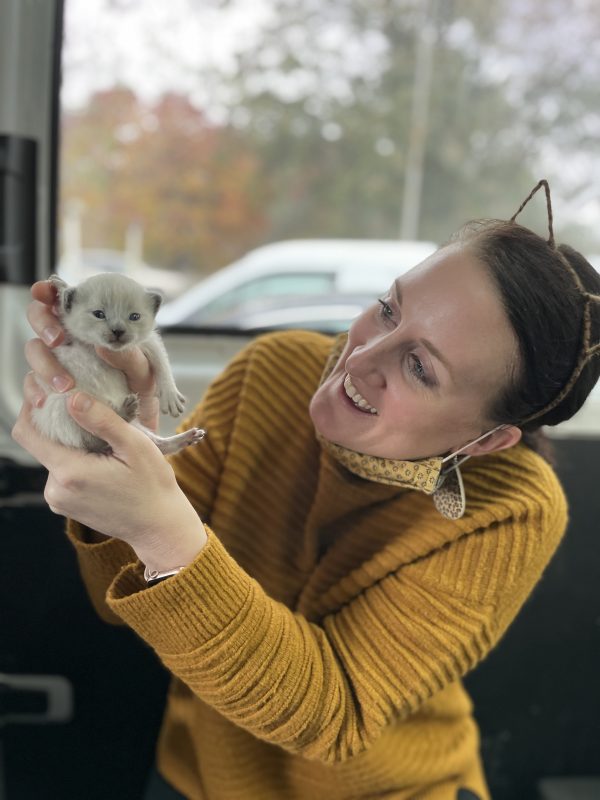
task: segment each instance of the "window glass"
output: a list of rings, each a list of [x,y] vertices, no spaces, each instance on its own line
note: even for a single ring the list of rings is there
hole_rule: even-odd
[[[207,318],[216,312],[230,311],[234,309],[249,305],[253,301],[281,296],[292,295],[321,294],[333,288],[333,276],[329,274],[317,274],[309,272],[305,274],[290,274],[286,275],[274,274],[242,283],[234,289],[222,293],[215,299],[206,303],[203,308]]]
[[[596,147],[600,131],[600,5],[594,0],[495,0],[486,4],[475,0],[390,0],[382,4],[366,0],[169,0],[66,0],[66,26],[63,56],[60,268],[75,280],[101,268],[122,271],[165,292],[170,324],[204,316],[200,307],[171,305],[248,253],[276,242],[303,244],[303,261],[333,272],[341,259],[335,250],[352,242],[441,243],[468,218],[509,218],[538,179],[547,176],[553,189],[555,238],[572,244],[598,266],[600,247],[600,162]],[[225,288],[222,303],[255,293],[255,299],[331,291],[326,281],[306,287],[315,277],[253,281],[251,272]],[[546,230],[545,204],[540,194],[519,220],[542,233]],[[377,271],[379,264],[375,251],[362,262]],[[292,259],[272,271],[293,271]],[[353,285],[338,274],[335,285]]]
[[[90,251],[111,250],[120,269],[156,279],[170,298],[265,242],[295,239],[422,239],[441,243],[466,219],[483,216],[507,217],[540,176],[548,176],[554,187],[557,235],[590,255],[600,251],[599,159],[593,153],[600,126],[600,100],[598,92],[600,12],[594,0],[561,0],[543,5],[534,0],[432,2],[428,0],[391,0],[385,4],[356,0],[323,4],[314,0],[170,0],[67,0],[63,73],[61,250],[64,263],[95,269]],[[544,229],[543,202],[531,207],[525,221]]]
[[[288,297],[304,298],[308,295],[321,295],[333,289],[334,281],[334,274],[309,272],[304,273],[275,274],[241,282],[233,289],[220,292],[214,299],[199,299],[193,312],[182,318],[181,323],[187,326],[195,324],[205,326],[215,322],[226,323],[235,328],[245,313],[254,312],[263,305],[268,304],[275,298]]]

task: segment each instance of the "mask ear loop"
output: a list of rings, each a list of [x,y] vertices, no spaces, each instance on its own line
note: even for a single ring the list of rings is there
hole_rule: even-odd
[[[440,478],[443,478],[471,457],[471,454],[465,454],[460,460],[457,456],[467,448],[479,442],[497,431],[509,427],[505,424],[500,424],[491,430],[481,435],[477,438],[467,443],[457,450],[442,459],[442,465],[451,460],[454,462],[447,468],[443,468],[440,474]]]
[[[462,476],[459,466],[472,456],[468,453],[461,458],[457,456],[466,448],[480,441],[498,430],[506,428],[507,424],[502,424],[464,445],[464,446],[442,459],[442,464],[451,461],[450,466],[441,471],[436,488],[433,493],[433,501],[436,508],[441,515],[448,519],[455,520],[459,519],[464,515],[466,508],[466,498]]]

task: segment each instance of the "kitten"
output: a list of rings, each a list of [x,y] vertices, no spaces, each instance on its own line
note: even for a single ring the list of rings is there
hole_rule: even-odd
[[[140,429],[167,455],[202,440],[205,431],[193,428],[171,437],[159,437],[136,420],[140,400],[129,389],[123,372],[111,366],[96,354],[95,344],[117,352],[137,345],[149,360],[154,374],[161,412],[176,417],[182,413],[185,400],[176,387],[164,345],[154,326],[155,317],[162,300],[159,294],[146,290],[131,278],[119,274],[103,273],[89,278],[75,287],[71,287],[55,274],[49,279],[58,291],[58,314],[66,333],[65,342],[52,350],[56,357],[72,376],[76,385],[70,392],[57,393],[36,375],[37,381],[48,395],[42,408],[32,408],[32,418],[39,431],[48,438],[68,446],[93,452],[111,452],[108,444],[79,426],[70,415],[66,407],[67,396],[81,390],[86,392],[112,408],[124,419]]]

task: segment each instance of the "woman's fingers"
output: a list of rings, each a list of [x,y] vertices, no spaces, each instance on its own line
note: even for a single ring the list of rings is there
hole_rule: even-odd
[[[109,364],[125,373],[128,385],[131,390],[141,396],[148,395],[154,395],[155,387],[155,381],[151,366],[146,356],[138,347],[120,351],[114,351],[104,347],[97,346],[96,350],[99,356]]]
[[[158,430],[159,408],[159,402],[155,394],[156,388],[155,378],[150,363],[140,348],[136,347],[121,351],[112,351],[107,348],[97,346],[96,350],[99,356],[109,364],[124,373],[130,390],[138,395],[139,402],[138,419],[144,426],[154,431]]]
[[[55,296],[53,287],[49,283],[39,282],[32,286],[32,295],[41,299],[34,299],[27,307],[27,318],[34,332],[50,347],[56,346],[64,341],[64,330],[53,310],[53,305]],[[41,289],[37,287],[46,287]]]
[[[33,407],[39,408],[45,403],[46,395],[37,382],[32,371],[25,376],[23,388],[25,400]]]
[[[48,348],[40,339],[35,338],[28,341],[25,345],[25,356],[32,370],[46,383],[52,386],[55,391],[60,392],[64,392],[74,387],[73,379]]]
[[[30,303],[27,310],[27,317],[30,324],[35,333],[41,338],[48,347],[54,347],[64,342],[64,331],[59,321],[46,306],[36,303]]]
[[[55,304],[57,297],[57,292],[54,286],[48,281],[38,281],[31,286],[31,294],[34,299],[42,303],[51,307]]]

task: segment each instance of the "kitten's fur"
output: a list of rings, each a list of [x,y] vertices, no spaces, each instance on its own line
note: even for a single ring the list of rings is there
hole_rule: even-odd
[[[96,354],[95,344],[117,352],[137,345],[148,358],[154,373],[161,412],[176,417],[182,413],[185,400],[176,387],[164,345],[154,326],[154,320],[162,299],[160,295],[146,290],[130,278],[119,274],[103,273],[87,279],[75,287],[70,287],[57,276],[51,276],[50,281],[57,288],[59,317],[66,332],[66,340],[52,352],[75,380],[75,388],[65,393],[57,393],[37,376],[37,381],[47,394],[43,407],[31,409],[34,422],[43,435],[68,446],[93,452],[111,452],[107,443],[81,428],[70,415],[66,407],[67,396],[82,390],[113,408],[122,418],[144,431],[164,453],[172,453],[201,440],[205,431],[194,428],[172,437],[159,437],[137,421],[139,398],[130,391],[123,372],[111,366]]]

